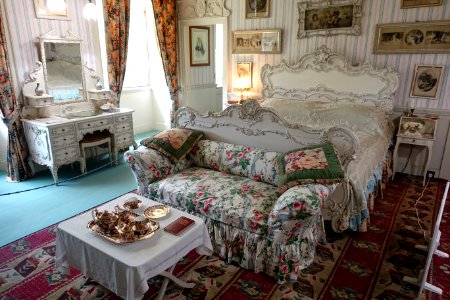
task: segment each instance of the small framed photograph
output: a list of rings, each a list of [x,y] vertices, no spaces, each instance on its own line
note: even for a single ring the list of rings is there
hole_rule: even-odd
[[[410,93],[410,97],[416,97],[432,99],[438,99],[441,85],[444,68],[444,65],[416,65]]]
[[[332,1],[326,0],[317,1],[303,1],[298,3],[299,17],[298,21],[299,25],[297,36],[298,39],[303,38],[307,38],[313,36],[327,36],[343,34],[350,35],[360,35],[361,29],[361,8],[362,10],[361,0],[336,0]]]
[[[376,25],[374,46],[373,53],[450,53],[450,40],[449,36],[450,28],[450,21],[437,21],[435,22],[425,22],[403,23],[380,24]]]
[[[67,8],[67,0],[52,1],[53,5],[49,5],[50,1],[44,0],[34,0],[35,10],[37,18],[56,19],[63,20],[69,20]]]
[[[442,5],[442,0],[401,0],[401,7],[402,9],[409,8],[426,7],[433,6],[437,6]]]
[[[260,54],[281,53],[281,29],[275,29],[273,30],[263,30],[241,31],[234,31],[232,34],[232,54]]]
[[[190,66],[210,66],[210,28],[201,26],[190,26],[189,29],[190,58]]]
[[[246,18],[265,18],[269,17],[270,9],[270,0],[245,0],[244,2],[245,4],[245,8]]]

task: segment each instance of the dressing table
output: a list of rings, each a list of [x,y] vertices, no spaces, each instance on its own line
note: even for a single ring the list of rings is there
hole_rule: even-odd
[[[94,116],[69,119],[57,116],[29,119],[22,119],[26,139],[29,149],[29,159],[39,164],[48,166],[57,185],[58,177],[57,173],[60,166],[72,163],[77,161],[81,163],[81,155],[79,143],[85,134],[97,131],[107,130],[112,135],[112,139],[114,159],[117,165],[118,152],[134,144],[133,128],[132,123],[132,109],[121,108],[116,111],[110,113],[104,112]]]
[[[56,184],[58,184],[58,169],[63,165],[79,161],[82,165],[82,154],[80,150],[80,142],[87,133],[92,134],[97,132],[108,133],[111,137],[113,157],[116,165],[119,151],[135,145],[133,130],[132,116],[133,110],[125,108],[109,109],[105,111],[100,109],[101,104],[113,101],[110,91],[104,89],[97,91],[86,87],[81,40],[70,33],[65,37],[55,37],[48,34],[41,36],[39,40],[42,62],[37,62],[36,67],[30,74],[23,87],[23,93],[25,100],[25,106],[22,118],[26,140],[28,145],[30,166],[34,172],[34,163],[47,166],[50,170]],[[44,87],[44,94],[36,95],[35,88],[38,83]],[[99,77],[91,74],[91,79]],[[92,68],[86,68],[92,72]]]

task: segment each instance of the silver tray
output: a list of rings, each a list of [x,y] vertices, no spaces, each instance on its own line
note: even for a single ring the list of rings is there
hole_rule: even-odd
[[[156,219],[164,217],[170,212],[169,207],[165,205],[153,205],[155,206],[151,206],[145,209],[144,214],[145,217],[152,219]]]
[[[134,234],[132,238],[127,239],[123,236],[116,230],[106,231],[96,224],[94,220],[92,220],[87,224],[87,228],[95,233],[108,240],[118,244],[130,243],[138,241],[147,239],[154,235],[155,231],[159,229],[159,222],[150,220],[151,224],[149,229],[145,233],[141,234]]]

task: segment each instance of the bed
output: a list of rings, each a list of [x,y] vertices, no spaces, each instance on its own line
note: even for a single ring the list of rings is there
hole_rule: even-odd
[[[370,212],[373,208],[373,199],[383,179],[383,172],[387,172],[389,165],[389,147],[392,141],[393,131],[389,121],[393,110],[394,94],[399,84],[399,73],[390,68],[376,69],[367,63],[353,66],[341,55],[335,53],[323,45],[315,51],[303,56],[294,64],[290,64],[283,60],[279,65],[264,65],[261,70],[262,92],[261,106],[273,110],[286,121],[293,124],[309,126],[316,129],[324,129],[335,126],[342,126],[351,130],[358,139],[358,149],[347,167],[347,176],[348,184],[341,184],[329,198],[323,209],[324,220],[330,220],[334,231],[341,232],[347,229],[365,231]]]

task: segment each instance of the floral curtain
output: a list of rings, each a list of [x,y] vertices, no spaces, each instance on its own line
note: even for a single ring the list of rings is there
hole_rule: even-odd
[[[16,182],[20,181],[32,176],[32,172],[27,162],[28,148],[24,136],[23,127],[20,118],[20,107],[17,101],[14,93],[12,80],[10,76],[11,72],[7,55],[6,39],[4,27],[2,22],[3,18],[0,10],[0,91],[1,95],[0,104],[0,116],[8,131],[7,164],[8,180]]]
[[[103,5],[105,28],[105,34],[107,58],[107,65],[109,85],[110,90],[116,97],[119,104],[125,74],[129,31],[130,7],[130,0],[103,0]]]
[[[158,41],[167,84],[169,89],[170,95],[172,101],[171,120],[171,124],[174,125],[174,114],[179,107],[178,83],[177,72],[177,58],[176,35],[176,0],[152,0]]]

